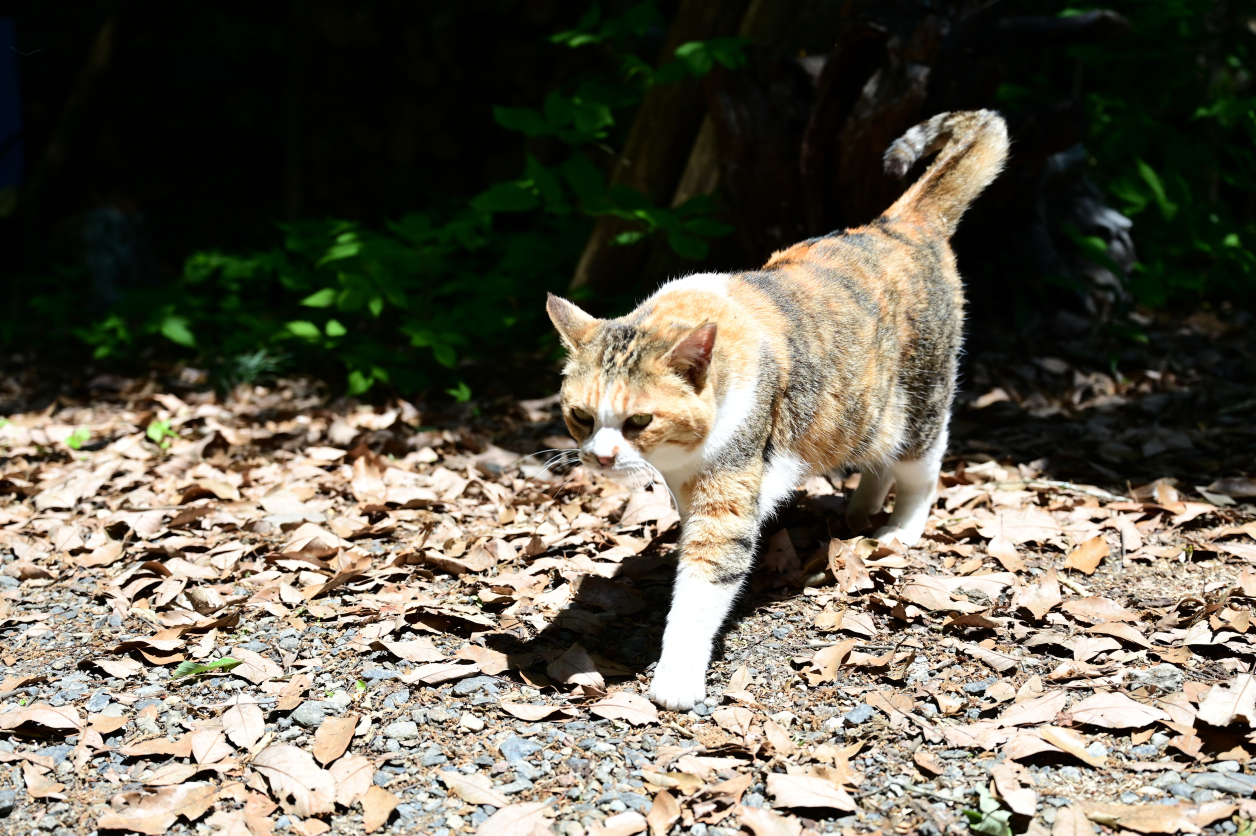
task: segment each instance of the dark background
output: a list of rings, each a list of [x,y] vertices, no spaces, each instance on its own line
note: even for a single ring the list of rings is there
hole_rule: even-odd
[[[1099,334],[1117,352],[1156,316],[1205,310],[1232,318],[1251,304],[1256,268],[1250,249],[1256,217],[1256,111],[1250,89],[1256,5],[1226,0],[1133,0],[1075,8],[1060,2],[859,2],[855,0],[584,2],[540,0],[168,4],[167,2],[0,3],[13,42],[0,45],[0,342],[6,365],[67,371],[84,379],[119,365],[177,375],[187,365],[225,387],[282,373],[313,373],[356,395],[369,390],[468,398],[471,391],[542,393],[559,350],[540,309],[546,291],[571,292],[596,313],[620,312],[664,279],[689,270],[750,268],[780,245],[872,218],[901,188],[878,170],[883,147],[910,125],[942,110],[991,106],[1005,113],[1015,140],[1010,168],[967,217],[955,242],[971,300],[969,345],[1015,347],[1030,339],[1062,344]],[[495,108],[547,109],[554,95],[604,105],[611,121],[594,131],[529,130],[495,114]],[[647,85],[629,60],[656,71],[679,58],[678,44],[736,38],[733,58]],[[715,190],[684,209],[681,172],[693,169],[704,118],[718,139],[704,170]],[[325,258],[349,230],[366,249],[346,262]],[[592,194],[570,172],[573,159],[604,181]],[[553,36],[573,29],[603,38],[576,48]],[[659,208],[658,223],[631,219],[639,205]],[[337,297],[309,307],[320,288]]]

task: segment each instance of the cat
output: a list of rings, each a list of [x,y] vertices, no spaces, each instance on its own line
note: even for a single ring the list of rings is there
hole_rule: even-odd
[[[920,159],[936,151],[939,156],[884,214],[868,225],[806,241],[775,253],[761,270],[731,274],[702,273],[670,281],[627,316],[601,321],[551,293],[546,308],[569,354],[561,392],[563,416],[579,447],[580,462],[594,472],[626,480],[661,476],[676,499],[682,523],[676,581],[650,697],[666,709],[687,710],[704,699],[712,647],[756,556],[760,528],[806,477],[858,467],[862,476],[847,509],[852,530],[864,530],[897,484],[893,512],[875,536],[914,546],[921,537],[932,506],[946,444],[963,324],[963,289],[949,241],[964,210],[999,173],[1009,150],[1005,122],[995,112],[981,111],[943,113],[913,128],[892,144],[883,159],[887,172],[901,178]]]

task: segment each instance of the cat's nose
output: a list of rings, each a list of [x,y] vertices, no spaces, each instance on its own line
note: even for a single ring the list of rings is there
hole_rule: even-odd
[[[598,455],[596,457],[599,463],[606,468],[611,468],[614,464],[618,453],[613,453],[608,456]]]

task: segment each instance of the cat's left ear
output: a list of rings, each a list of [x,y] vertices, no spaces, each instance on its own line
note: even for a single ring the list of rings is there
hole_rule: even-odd
[[[547,311],[562,341],[569,351],[575,352],[591,333],[594,326],[599,320],[585,312],[573,303],[551,293],[547,299]]]
[[[669,365],[689,381],[696,391],[700,391],[704,388],[713,353],[718,324],[711,322],[697,327],[677,343],[666,355],[665,360]]]

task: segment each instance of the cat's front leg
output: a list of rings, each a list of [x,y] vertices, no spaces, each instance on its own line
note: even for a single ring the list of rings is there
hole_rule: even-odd
[[[650,693],[651,699],[665,708],[679,711],[688,710],[705,698],[707,669],[718,632],[729,614],[753,561],[757,539],[756,494],[748,486],[738,485],[722,502],[711,504],[695,502],[682,532],[680,556],[672,602],[664,635],[661,657],[654,674]]]

